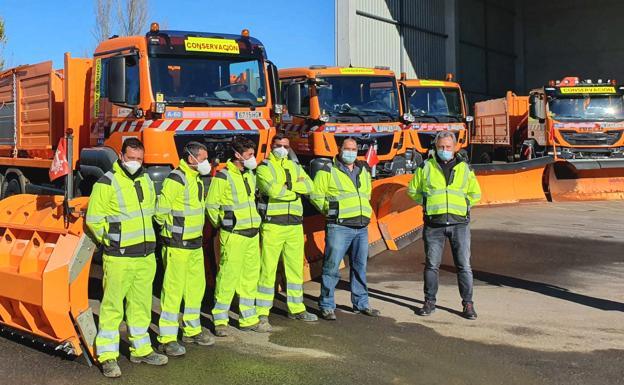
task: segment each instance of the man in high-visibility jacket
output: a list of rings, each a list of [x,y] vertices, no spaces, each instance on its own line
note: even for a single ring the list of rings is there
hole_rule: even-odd
[[[260,164],[257,170],[258,185],[262,200],[258,205],[263,221],[261,228],[261,249],[262,261],[256,301],[256,308],[261,322],[268,322],[268,317],[273,304],[276,273],[279,260],[282,256],[286,278],[287,305],[290,318],[309,322],[318,320],[317,316],[306,311],[303,299],[304,238],[303,229],[303,208],[300,196],[310,194],[313,187],[312,181],[302,167],[288,158],[290,146],[288,138],[278,133],[272,140],[272,151],[268,158]]]
[[[351,137],[343,141],[339,155],[334,159],[333,163],[318,171],[314,179],[314,189],[310,197],[313,204],[326,218],[326,231],[321,290],[319,298],[319,306],[321,310],[321,317],[327,320],[336,320],[334,294],[335,288],[340,279],[339,268],[341,261],[349,251],[350,259],[350,275],[351,297],[354,312],[374,317],[380,316],[380,311],[370,308],[366,276],[368,253],[368,227],[372,211],[370,203],[371,185],[371,175],[365,163],[357,160],[357,141]]]
[[[184,300],[183,327],[183,342],[206,346],[214,344],[214,338],[207,329],[202,329],[200,321],[200,311],[206,285],[202,241],[203,230],[205,219],[207,190],[201,177],[210,174],[211,169],[206,146],[198,142],[191,141],[185,145],[178,167],[169,174],[163,183],[163,187],[158,199],[155,220],[162,228],[161,232],[163,243],[162,254],[165,271],[161,296],[161,312],[159,324],[159,340],[162,349],[168,356],[181,356],[187,351],[177,340],[179,321],[179,312],[182,300]]]
[[[255,303],[260,267],[259,231],[261,219],[257,211],[255,197],[256,189],[255,176],[252,170],[256,169],[255,145],[252,141],[243,137],[236,137],[231,144],[234,155],[233,159],[228,161],[225,168],[219,171],[210,184],[207,200],[208,215],[213,226],[219,228],[220,250],[220,260],[214,296],[215,305],[212,311],[216,336],[223,337],[228,335],[229,308],[234,295],[238,293],[240,314],[239,325],[242,330],[250,330],[260,332],[270,332],[270,325],[260,322],[256,312]]]
[[[86,217],[86,225],[98,243],[103,246],[104,293],[100,308],[99,319],[99,329],[95,342],[95,349],[105,377],[119,377],[121,373],[117,360],[119,353],[119,327],[124,315],[124,299],[126,320],[130,343],[130,361],[134,363],[145,363],[153,365],[165,365],[168,360],[166,356],[153,351],[148,330],[151,320],[152,294],[152,284],[156,269],[156,263],[154,254],[156,239],[152,221],[155,209],[156,195],[153,183],[142,166],[144,151],[143,145],[137,138],[129,138],[124,141],[121,152],[121,158],[113,165],[113,169],[105,174],[94,186],[91,194]]]
[[[439,132],[435,139],[435,155],[426,160],[421,168],[417,170],[408,187],[408,195],[424,208],[424,226],[423,235],[426,257],[424,280],[425,303],[421,309],[417,310],[417,315],[428,316],[434,312],[437,292],[439,271],[446,239],[448,238],[451,246],[454,261],[457,271],[459,290],[462,300],[463,316],[468,319],[476,319],[477,315],[473,304],[473,278],[470,263],[470,208],[480,200],[481,192],[476,176],[464,159],[455,154],[456,138],[452,132]]]

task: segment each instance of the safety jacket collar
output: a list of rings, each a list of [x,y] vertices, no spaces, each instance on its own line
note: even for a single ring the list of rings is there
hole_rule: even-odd
[[[441,166],[439,161],[437,155],[436,155],[429,157],[428,161],[432,162],[435,166],[441,169]],[[457,168],[460,164],[465,163],[466,163],[464,159],[462,157],[455,155],[454,160],[455,160],[455,164],[453,167],[453,169]]]
[[[179,166],[179,168],[190,178],[188,179],[193,179],[197,177],[200,173],[191,167],[189,165],[184,159],[180,159]]]
[[[271,162],[278,165],[283,165],[286,160],[287,162],[288,158],[288,157],[283,158],[279,158],[272,153],[271,151],[267,159]]]
[[[244,167],[242,171],[230,160],[228,160],[226,164],[226,166],[227,170],[231,173],[238,174],[242,176],[246,173],[251,171],[245,168]]]
[[[347,169],[347,165],[343,162],[336,156],[333,160],[333,166],[337,168],[341,172],[345,173],[343,169],[342,164]],[[358,160],[357,159],[354,163],[354,167],[358,167],[359,169],[357,177],[362,173],[366,164],[365,162]]]
[[[126,168],[122,165],[121,159],[118,159],[113,165],[113,169],[116,173],[120,173],[126,177],[131,180],[135,180],[140,177],[145,173],[145,169],[142,165],[141,168],[134,174],[130,174]]]

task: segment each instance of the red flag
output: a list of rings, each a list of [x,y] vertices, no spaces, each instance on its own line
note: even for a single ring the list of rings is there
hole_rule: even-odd
[[[58,178],[66,175],[70,172],[70,168],[68,162],[66,154],[66,140],[63,136],[59,141],[49,172],[49,176],[51,181],[53,181]]]
[[[379,162],[377,155],[376,145],[372,145],[374,146],[370,146],[366,154],[366,161],[371,168],[377,165]]]

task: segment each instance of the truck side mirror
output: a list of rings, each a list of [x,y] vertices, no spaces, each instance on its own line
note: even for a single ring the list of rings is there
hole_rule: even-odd
[[[123,104],[127,104],[126,95],[126,58],[122,56],[110,58],[108,65],[107,88],[109,101],[113,103]]]
[[[530,105],[529,112],[531,118],[538,119],[542,124],[545,120],[545,106],[543,98],[540,94],[535,93],[530,95],[529,101]]]
[[[287,97],[288,97],[287,103],[288,113],[291,115],[301,115],[301,91],[299,83],[292,83],[287,85],[288,89]]]
[[[269,62],[268,65],[268,72],[270,87],[271,96],[273,101],[273,105],[277,105],[282,103],[278,84],[279,80],[279,76],[277,67],[273,63]]]

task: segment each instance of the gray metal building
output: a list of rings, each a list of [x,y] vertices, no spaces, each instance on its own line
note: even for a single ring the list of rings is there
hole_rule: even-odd
[[[578,76],[582,78],[614,78],[624,81],[624,25],[620,22],[624,11],[624,1],[617,0],[336,0],[336,61],[338,65],[368,66],[383,65],[389,66],[398,74],[404,71],[408,77],[443,79],[446,73],[454,73],[472,101],[501,96],[509,89],[521,93],[544,84],[551,79],[559,79],[565,76]]]

